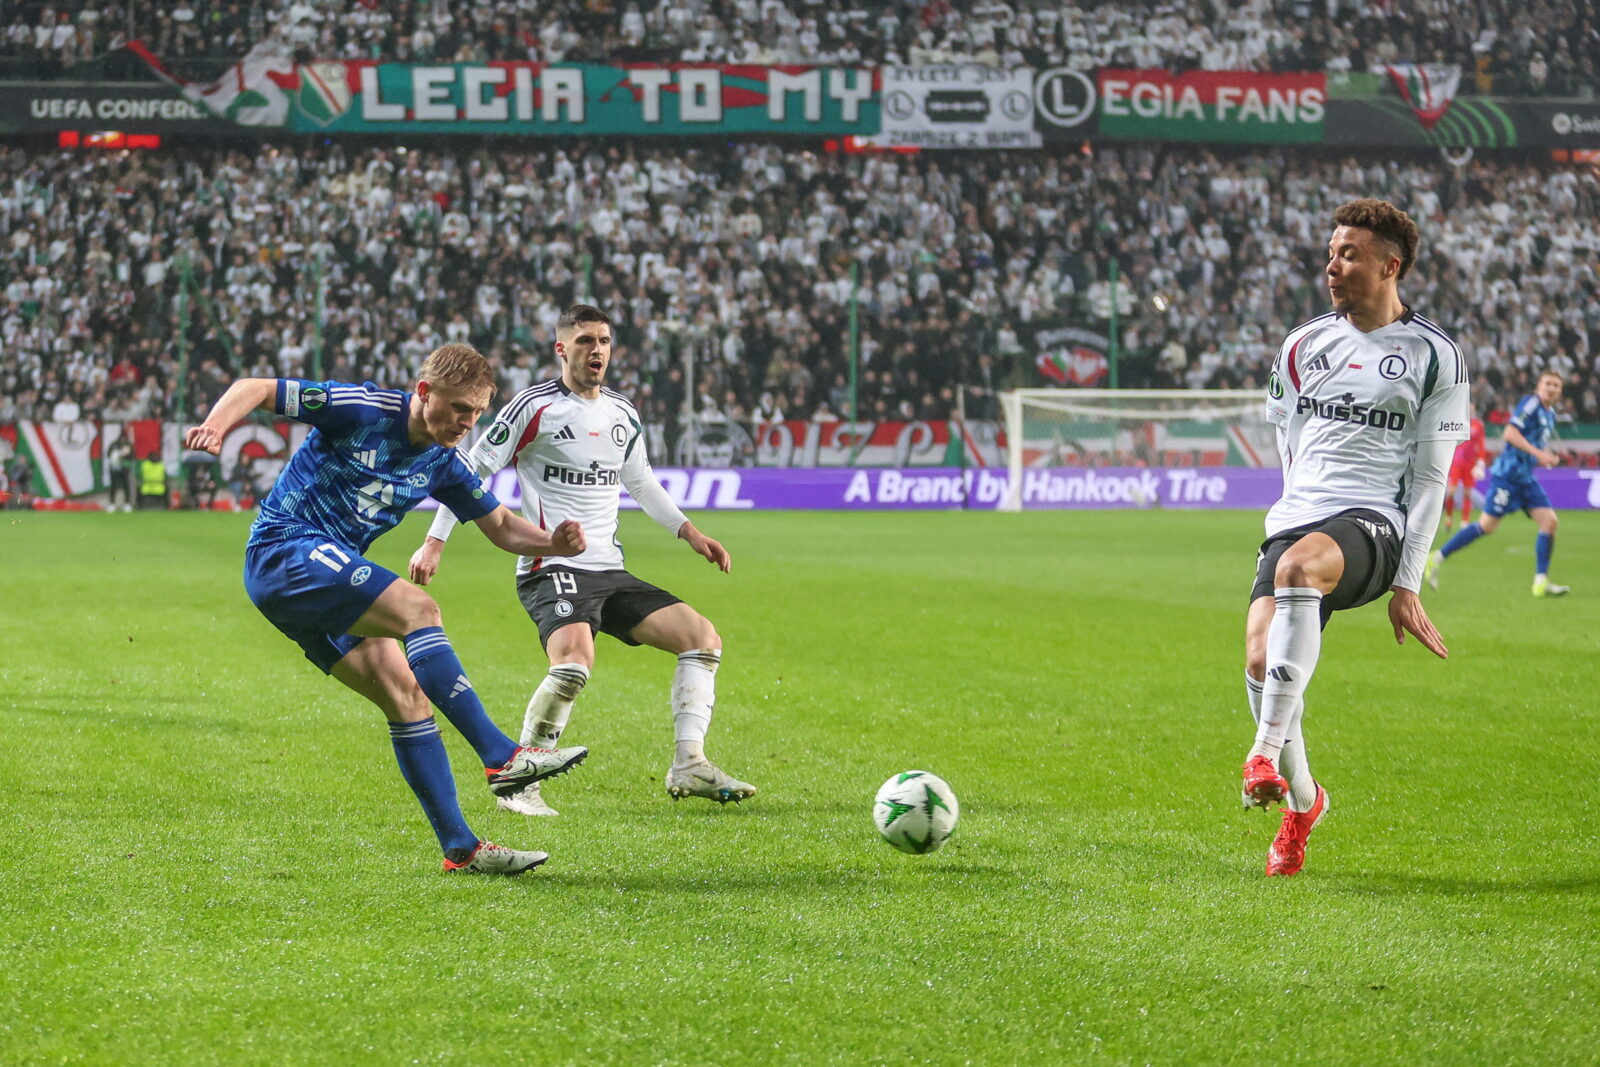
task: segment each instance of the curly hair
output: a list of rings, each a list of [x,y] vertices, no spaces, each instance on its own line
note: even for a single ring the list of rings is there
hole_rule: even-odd
[[[487,358],[471,345],[460,343],[448,343],[434,350],[425,360],[419,378],[433,386],[444,386],[461,389],[468,393],[486,388],[492,400],[496,387],[494,371]]]
[[[1345,226],[1365,229],[1393,245],[1401,260],[1397,278],[1404,278],[1415,260],[1420,238],[1416,224],[1406,213],[1387,201],[1364,198],[1345,203],[1337,209],[1334,215],[1334,226]]]

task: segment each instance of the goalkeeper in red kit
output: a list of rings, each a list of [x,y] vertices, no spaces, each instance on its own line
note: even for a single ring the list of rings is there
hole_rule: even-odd
[[[1471,521],[1472,497],[1476,483],[1484,477],[1487,454],[1484,425],[1481,419],[1471,418],[1469,439],[1456,448],[1448,477],[1444,507],[1444,525],[1447,530],[1453,525],[1453,515],[1458,495],[1460,500],[1460,522],[1463,527]]]

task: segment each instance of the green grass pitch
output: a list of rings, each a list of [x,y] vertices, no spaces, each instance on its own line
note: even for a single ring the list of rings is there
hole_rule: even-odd
[[[762,793],[741,807],[669,801],[659,783],[670,753],[669,656],[605,640],[567,737],[592,749],[588,763],[546,790],[561,817],[530,821],[495,810],[464,742],[445,728],[468,818],[484,837],[553,853],[546,868],[515,880],[445,877],[421,811],[396,772],[380,715],[314,669],[252,609],[238,580],[247,516],[0,514],[0,814],[0,1063],[1018,1064],[1022,1063],[1593,1064],[1600,1048],[1600,656],[1600,515],[1565,515],[1553,571],[1576,592],[1561,601],[1530,598],[1533,525],[1519,518],[1451,562],[1427,604],[1453,652],[1447,663],[1393,642],[1381,604],[1335,618],[1307,704],[1308,753],[1334,801],[1298,879],[1264,879],[1263,858],[1278,818],[1239,810],[1237,773],[1252,733],[1241,684],[1244,600],[1261,523],[1254,513],[1159,513],[703,514],[701,524],[733,551],[734,573],[722,576],[635,512],[622,530],[634,571],[682,595],[716,622],[727,646],[709,752]],[[448,631],[497,721],[514,733],[544,660],[511,588],[509,559],[464,530],[435,584]],[[962,800],[962,823],[942,853],[907,857],[878,841],[869,803],[886,776],[910,767],[944,775]],[[415,516],[373,553],[399,570],[426,527]]]

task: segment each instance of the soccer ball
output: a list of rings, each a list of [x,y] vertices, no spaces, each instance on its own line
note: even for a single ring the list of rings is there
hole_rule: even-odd
[[[893,776],[880,787],[874,799],[873,818],[878,831],[889,844],[903,852],[922,854],[938,850],[951,835],[959,816],[959,805],[955,795],[947,783],[936,775],[921,770],[909,770]]]

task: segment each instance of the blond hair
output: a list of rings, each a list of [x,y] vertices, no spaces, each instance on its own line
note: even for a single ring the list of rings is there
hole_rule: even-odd
[[[432,386],[444,386],[459,389],[468,393],[485,390],[493,397],[496,387],[494,371],[487,358],[474,347],[463,343],[448,343],[434,350],[425,360],[418,378]]]

